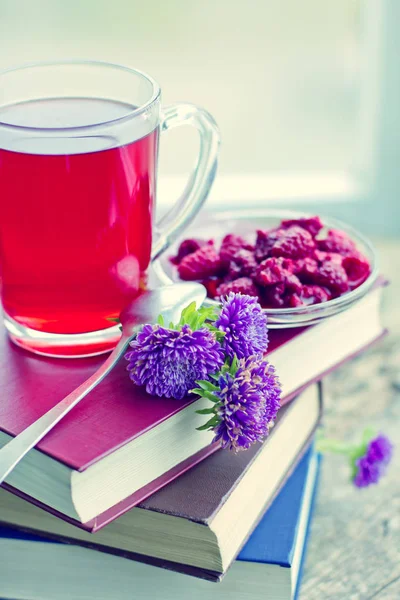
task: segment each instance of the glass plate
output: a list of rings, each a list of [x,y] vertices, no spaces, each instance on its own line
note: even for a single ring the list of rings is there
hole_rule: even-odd
[[[185,232],[165,253],[162,257],[153,264],[153,273],[158,284],[170,284],[179,279],[176,269],[171,263],[169,257],[176,255],[179,245],[183,239],[190,238],[215,239],[217,243],[228,233],[240,234],[245,237],[254,234],[256,229],[267,229],[275,227],[284,219],[294,219],[313,216],[298,212],[276,209],[241,210],[225,211],[213,213],[201,213],[193,223]],[[372,287],[378,276],[378,270],[375,250],[369,240],[352,227],[334,219],[320,217],[326,228],[339,229],[347,233],[356,244],[357,248],[368,258],[371,266],[371,273],[365,282],[355,289],[339,297],[320,304],[291,308],[263,308],[268,317],[268,326],[273,329],[300,327],[316,324],[327,318],[345,310],[363,297]],[[205,304],[212,306],[220,306],[218,301],[207,298]]]

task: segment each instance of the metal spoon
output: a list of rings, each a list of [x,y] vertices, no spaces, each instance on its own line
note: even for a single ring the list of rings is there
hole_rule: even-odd
[[[202,284],[188,282],[175,284],[158,288],[145,292],[139,297],[130,303],[120,314],[120,320],[122,327],[122,335],[117,345],[110,355],[96,372],[77,388],[3,447],[0,451],[0,485],[23,457],[73,408],[96,386],[100,383],[116,364],[127,348],[137,331],[138,326],[145,323],[154,323],[159,315],[162,314],[166,323],[178,321],[182,310],[194,300],[199,307],[206,297],[206,290]]]

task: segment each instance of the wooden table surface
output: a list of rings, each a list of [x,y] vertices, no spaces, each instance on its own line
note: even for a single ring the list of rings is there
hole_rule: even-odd
[[[383,310],[383,322],[390,330],[389,336],[377,346],[346,365],[326,379],[324,424],[326,435],[349,440],[356,439],[358,433],[370,425],[389,436],[397,447],[390,470],[380,484],[366,489],[358,490],[348,482],[348,467],[340,456],[325,455],[322,466],[318,495],[299,600],[400,600],[400,242],[375,240],[383,273],[391,279],[391,285],[386,289]]]

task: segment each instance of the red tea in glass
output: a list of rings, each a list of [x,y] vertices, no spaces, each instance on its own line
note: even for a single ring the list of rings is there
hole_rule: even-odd
[[[65,356],[95,354],[109,349],[118,341],[119,331],[112,323],[126,303],[133,299],[145,287],[150,261],[162,251],[192,218],[206,197],[215,168],[218,135],[214,123],[207,113],[190,105],[176,105],[167,108],[160,118],[159,88],[149,77],[130,69],[98,63],[41,65],[4,72],[1,76],[6,93],[0,102],[0,259],[3,307],[6,325],[13,341],[36,352]],[[163,221],[158,238],[153,242],[153,219],[156,191],[157,154],[159,130],[189,122],[194,124],[203,136],[204,146],[200,156],[193,186]]]

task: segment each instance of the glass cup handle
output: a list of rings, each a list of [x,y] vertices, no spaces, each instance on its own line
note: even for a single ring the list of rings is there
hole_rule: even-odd
[[[155,239],[153,244],[151,257],[152,261],[161,255],[193,219],[207,198],[216,173],[220,138],[218,128],[212,116],[206,111],[194,105],[178,103],[163,107],[161,119],[161,131],[165,131],[173,127],[185,125],[192,125],[198,130],[200,137],[200,148],[196,163],[182,194],[169,211],[159,221],[154,228]]]

